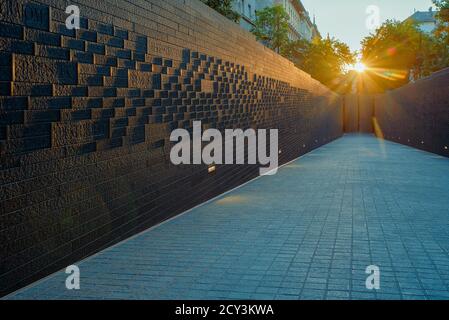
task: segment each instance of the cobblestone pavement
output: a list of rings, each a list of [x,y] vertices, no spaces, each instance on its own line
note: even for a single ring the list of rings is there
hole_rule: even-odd
[[[11,299],[449,299],[449,159],[397,144],[362,135],[347,135],[337,141],[320,148],[285,166],[274,176],[262,177],[172,220],[106,250],[78,264],[81,271],[81,289],[71,292],[65,288],[66,274],[62,271],[7,297]],[[373,264],[380,268],[380,290],[367,290],[365,268]]]

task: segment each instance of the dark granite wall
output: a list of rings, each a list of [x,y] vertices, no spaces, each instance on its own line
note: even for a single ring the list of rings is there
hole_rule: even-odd
[[[255,165],[218,166],[215,174],[209,174],[206,166],[173,166],[169,160],[171,131],[176,128],[191,129],[193,120],[201,120],[204,128],[279,128],[280,164],[285,163],[340,136],[342,132],[342,100],[286,60],[256,42],[251,35],[196,0],[125,0],[39,0],[0,0],[0,295],[16,289],[158,223],[257,176],[260,169]],[[65,29],[65,7],[74,3],[81,8],[81,30]]]
[[[348,94],[344,96],[344,131],[347,133],[353,133],[357,132],[364,133],[373,133],[373,128],[374,104],[374,98],[372,95],[356,94]]]
[[[429,77],[395,90],[390,91],[383,95],[376,96],[375,101],[375,110],[377,122],[376,130],[376,134],[386,139],[445,156],[449,156],[449,68],[436,73]]]

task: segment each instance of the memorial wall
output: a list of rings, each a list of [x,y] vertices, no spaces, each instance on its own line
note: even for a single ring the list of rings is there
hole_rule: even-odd
[[[279,163],[283,164],[341,136],[343,125],[342,100],[293,64],[255,41],[254,37],[197,0],[79,0],[75,1],[51,0],[30,1],[20,0],[1,0],[0,8],[0,295],[10,292],[180,213],[258,176],[259,165],[217,165],[212,173],[207,165],[173,165],[170,161],[170,133],[179,127],[192,131],[193,121],[201,121],[203,128],[279,129]],[[71,30],[66,27],[66,8],[71,4],[80,8],[80,30]]]

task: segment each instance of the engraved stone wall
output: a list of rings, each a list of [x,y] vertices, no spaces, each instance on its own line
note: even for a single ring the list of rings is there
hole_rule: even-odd
[[[171,130],[178,128],[192,129],[193,120],[201,120],[204,128],[279,129],[280,164],[285,163],[340,136],[342,131],[341,99],[286,60],[256,42],[251,35],[196,0],[72,0],[1,0],[0,8],[0,296],[141,231],[257,176],[260,168],[255,165],[218,166],[215,174],[209,174],[205,165],[173,166],[169,160]],[[65,26],[65,7],[72,4],[79,5],[82,17],[80,30],[68,30]]]

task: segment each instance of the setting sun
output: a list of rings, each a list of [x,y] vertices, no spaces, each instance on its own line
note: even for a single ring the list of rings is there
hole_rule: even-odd
[[[351,69],[359,73],[361,73],[365,72],[367,68],[366,69],[366,65],[361,62],[357,62],[357,63],[353,65]]]
[[[355,71],[355,72],[359,73],[363,73],[368,69],[366,65],[360,61],[357,62],[353,64],[349,64],[344,67],[345,72]]]

